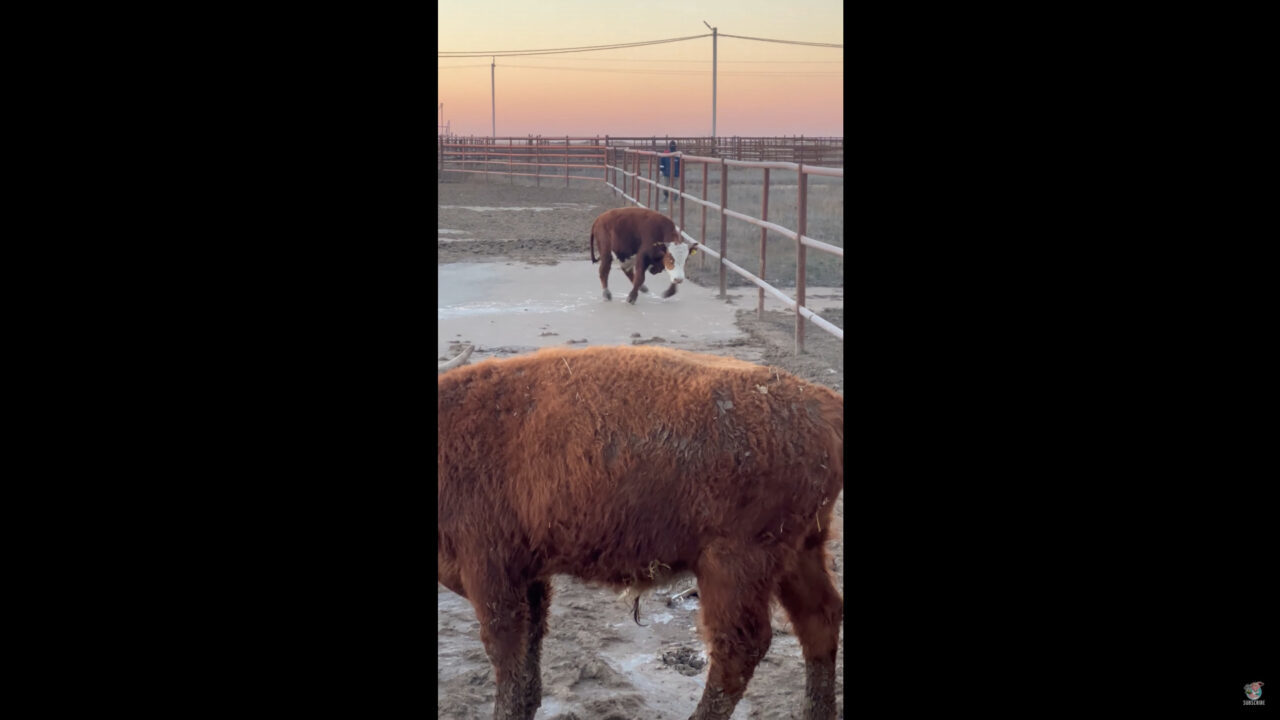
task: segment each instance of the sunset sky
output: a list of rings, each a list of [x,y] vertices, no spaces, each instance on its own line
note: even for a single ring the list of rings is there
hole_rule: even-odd
[[[843,44],[843,3],[838,0],[798,0],[786,3],[760,0],[654,0],[638,3],[602,2],[598,0],[551,0],[539,4],[513,0],[438,3],[438,51],[494,51],[563,48],[646,41],[708,34],[703,38],[668,44],[577,53],[496,59],[496,131],[498,136],[551,135],[593,136],[710,135],[712,120],[712,40],[703,20],[719,29],[716,134],[720,136],[843,136],[843,48],[798,46],[722,37],[724,33],[771,39]],[[491,134],[490,56],[465,58],[438,57],[437,120],[440,102],[453,132],[465,135]]]

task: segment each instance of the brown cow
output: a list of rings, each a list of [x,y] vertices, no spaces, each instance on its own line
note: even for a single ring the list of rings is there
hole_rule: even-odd
[[[776,596],[789,614],[806,661],[806,720],[835,718],[835,664],[843,604],[830,575],[825,543],[830,538],[834,503],[843,486],[843,398],[833,391],[772,369],[726,358],[651,347],[597,347],[578,350],[555,348],[503,360],[488,360],[438,375],[438,582],[469,600],[480,623],[480,636],[496,673],[495,719],[530,720],[541,703],[540,650],[548,615],[551,575],[563,574],[640,592],[688,571],[696,576],[702,604],[700,620],[710,659],[704,694],[691,720],[727,720],[771,642],[770,599]]]
[[[639,291],[649,292],[644,284],[644,271],[656,276],[664,267],[668,272],[672,283],[662,297],[670,297],[676,293],[676,286],[684,281],[684,262],[693,252],[678,233],[672,220],[658,212],[649,209],[633,207],[609,210],[597,217],[591,229],[591,261],[601,263],[599,274],[605,300],[612,300],[607,281],[613,255],[617,256],[623,271],[633,284],[626,302],[634,304]],[[600,258],[595,257],[597,245],[600,251]]]

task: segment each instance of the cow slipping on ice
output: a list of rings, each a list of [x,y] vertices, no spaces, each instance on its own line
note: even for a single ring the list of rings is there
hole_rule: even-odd
[[[656,276],[665,267],[672,283],[663,295],[664,299],[676,294],[676,286],[684,281],[684,261],[694,252],[678,233],[672,220],[658,212],[642,208],[624,208],[610,210],[602,214],[594,221],[591,232],[591,261],[601,263],[599,274],[605,301],[612,299],[608,286],[608,275],[614,255],[619,260],[623,271],[633,284],[626,302],[634,304],[639,291],[648,292],[644,282],[645,270]],[[596,257],[597,246],[600,252],[600,259]]]
[[[551,576],[561,574],[639,592],[686,572],[695,574],[701,600],[700,624],[710,659],[704,692],[691,720],[728,720],[771,641],[770,600],[776,596],[789,615],[806,661],[805,720],[835,719],[835,670],[843,603],[827,567],[834,504],[843,486],[843,398],[834,392],[773,369],[725,358],[650,347],[600,347],[577,350],[554,348],[502,360],[491,359],[438,374],[438,581],[471,602],[480,625],[480,637],[496,672],[495,719],[530,720],[541,703],[540,647],[547,628]]]

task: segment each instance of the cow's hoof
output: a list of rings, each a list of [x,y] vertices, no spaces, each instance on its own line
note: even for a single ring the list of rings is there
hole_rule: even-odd
[[[627,302],[631,304],[635,304],[638,294],[634,289],[632,292],[630,292],[627,298]]]
[[[677,293],[677,286],[673,283],[664,293],[662,297],[667,299]]]
[[[604,300],[609,301],[612,299],[611,293],[608,289],[604,289],[603,296]]]
[[[640,292],[647,293],[649,292],[646,285],[642,285],[640,289]]]

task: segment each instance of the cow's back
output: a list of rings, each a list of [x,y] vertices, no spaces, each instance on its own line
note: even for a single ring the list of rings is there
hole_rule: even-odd
[[[598,242],[603,239],[612,243],[611,248],[629,254],[634,254],[644,243],[673,242],[678,238],[673,221],[660,213],[643,208],[632,207],[609,210],[596,218],[592,231]]]
[[[827,521],[843,480],[843,398],[828,389],[767,368],[730,359],[657,348],[605,347],[579,350],[550,349],[519,358],[486,361],[439,376],[439,494],[441,531],[482,508],[517,528],[520,541],[579,570],[594,563],[613,572],[628,555],[673,558],[695,555],[705,533],[792,535],[819,515]]]

